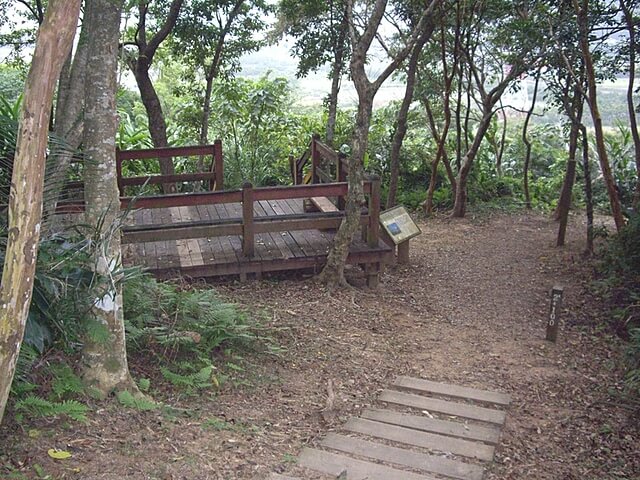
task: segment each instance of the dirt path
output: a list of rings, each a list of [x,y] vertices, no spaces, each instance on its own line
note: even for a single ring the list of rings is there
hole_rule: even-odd
[[[164,401],[190,409],[183,417],[135,412],[112,405],[93,414],[90,425],[45,430],[46,436],[34,439],[25,434],[15,436],[14,450],[29,464],[38,463],[57,478],[258,479],[269,472],[301,473],[292,461],[300,449],[372,403],[378,392],[396,376],[401,374],[507,392],[513,396],[503,440],[489,479],[640,479],[640,435],[628,412],[606,393],[621,387],[613,380],[620,377],[614,366],[621,349],[616,340],[587,327],[583,285],[587,266],[580,261],[583,227],[572,225],[571,243],[563,249],[554,248],[555,224],[538,215],[519,215],[460,221],[434,220],[422,225],[423,233],[412,245],[411,266],[388,269],[377,292],[355,290],[328,294],[320,286],[297,279],[217,286],[223,294],[258,311],[267,311],[266,324],[276,329],[275,337],[285,350],[280,356],[246,354],[233,361],[246,369],[225,383],[217,394],[196,398],[172,397]],[[543,341],[548,304],[547,292],[555,283],[565,286],[565,322],[556,345]],[[47,447],[72,448],[75,457],[63,466],[46,458]],[[323,417],[329,379],[334,384],[336,416]],[[0,440],[0,449],[9,447],[7,440]],[[365,283],[356,271],[354,281]]]

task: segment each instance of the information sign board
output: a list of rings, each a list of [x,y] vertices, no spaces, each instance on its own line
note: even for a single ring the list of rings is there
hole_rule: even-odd
[[[422,232],[421,231],[404,207],[400,206],[397,206],[381,213],[380,216],[380,223],[395,243],[397,245],[418,235]]]

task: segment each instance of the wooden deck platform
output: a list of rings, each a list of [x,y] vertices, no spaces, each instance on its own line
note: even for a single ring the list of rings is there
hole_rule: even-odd
[[[166,226],[172,226],[179,231],[181,225],[208,225],[241,222],[243,217],[242,202],[225,203],[133,210],[127,222],[130,228],[125,229],[124,265],[140,265],[161,278],[181,276],[206,277],[303,269],[319,270],[324,264],[336,230],[313,229],[256,233],[254,240],[254,256],[248,257],[243,252],[243,238],[241,234],[234,234],[154,241],[136,241],[136,235],[144,228],[154,225],[164,225],[163,236],[167,233]],[[257,224],[262,220],[272,222],[274,218],[307,218],[314,215],[303,211],[303,198],[253,201],[253,216]],[[392,249],[380,240],[377,247],[372,247],[358,238],[352,245],[348,263],[368,265],[382,262]],[[325,215],[317,215],[318,219],[333,219],[334,224],[340,215]],[[153,233],[146,232],[146,237],[153,237]]]
[[[293,186],[254,187],[246,182],[241,189],[225,190],[222,145],[218,139],[213,145],[122,151],[117,152],[116,164],[121,208],[130,212],[122,229],[123,257],[125,266],[140,265],[161,278],[181,276],[204,277],[239,275],[243,279],[249,274],[287,270],[312,269],[319,271],[324,265],[336,231],[345,216],[344,206],[348,191],[344,157],[314,138],[307,152],[297,161],[291,160]],[[347,262],[364,266],[369,287],[377,286],[380,267],[393,252],[382,240],[380,233],[380,178],[371,175],[363,184],[366,201],[361,210],[360,221],[362,232],[352,243]],[[136,162],[190,156],[211,158],[207,172],[171,174],[148,174],[132,177],[123,175],[123,162]],[[72,217],[84,211],[83,182],[77,181],[68,183],[69,200],[59,203],[57,212]],[[326,172],[332,169],[337,172],[335,179]]]

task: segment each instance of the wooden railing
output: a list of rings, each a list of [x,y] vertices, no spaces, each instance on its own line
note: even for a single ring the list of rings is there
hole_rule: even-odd
[[[125,195],[125,188],[129,186],[141,186],[146,184],[155,185],[168,185],[180,182],[189,182],[202,181],[206,183],[210,191],[223,190],[224,174],[222,144],[221,140],[217,140],[211,145],[180,147],[173,147],[138,150],[117,150],[116,165],[119,191],[121,195]],[[123,177],[123,162],[132,160],[173,158],[174,157],[186,157],[188,156],[211,156],[212,160],[207,172],[176,174],[169,175],[157,174],[128,177]]]
[[[348,161],[345,154],[336,151],[321,141],[319,135],[314,134],[308,148],[297,160],[290,156],[290,166],[292,174],[292,178],[295,185],[304,184],[322,184],[347,181]],[[336,202],[336,207],[340,210],[344,210],[345,202],[344,197],[339,197]],[[310,168],[305,176],[305,167],[311,162]]]
[[[133,243],[233,235],[242,235],[242,254],[247,257],[252,257],[255,252],[255,235],[262,233],[317,229],[337,229],[344,218],[344,212],[308,213],[268,216],[258,217],[254,216],[254,202],[326,196],[345,197],[348,191],[348,185],[344,182],[339,183],[278,187],[263,187],[255,188],[249,183],[245,183],[242,189],[236,190],[192,193],[188,195],[180,194],[161,195],[152,197],[121,198],[121,208],[158,208],[235,203],[242,203],[242,217],[208,221],[186,222],[167,225],[141,225],[123,228],[123,243]],[[380,234],[379,225],[380,203],[380,179],[376,177],[364,182],[364,191],[368,198],[367,208],[362,212],[360,222],[363,229],[363,235],[370,247],[378,249]]]

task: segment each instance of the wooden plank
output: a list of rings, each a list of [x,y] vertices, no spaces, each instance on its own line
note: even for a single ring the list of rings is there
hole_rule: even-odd
[[[282,232],[275,232],[267,234],[272,244],[273,248],[272,255],[276,258],[293,258],[295,256],[280,234]],[[269,203],[265,201],[259,201],[254,204],[257,213],[260,217],[275,216],[275,214],[269,205]]]
[[[311,197],[310,199],[313,204],[319,211],[324,212],[339,212],[338,208],[326,197]]]
[[[180,239],[176,239],[176,245],[180,263],[180,267],[189,267],[193,266],[192,260],[191,258],[189,249],[185,240]],[[178,207],[173,207],[168,209],[171,216],[172,223],[178,223],[178,224],[182,222],[181,213]]]
[[[362,414],[362,418],[424,431],[452,436],[470,440],[475,440],[496,445],[500,437],[500,432],[497,428],[487,427],[476,424],[468,424],[459,422],[440,420],[427,417],[401,413],[389,410],[367,409]]]
[[[351,418],[346,424],[344,429],[351,432],[358,433],[432,450],[488,461],[493,460],[494,447],[479,443],[441,435],[418,431],[411,429],[368,420],[359,418]]]
[[[293,237],[287,232],[280,232],[279,235],[283,240],[293,254],[292,257],[300,257],[305,255],[302,250],[298,245]],[[284,210],[277,204],[281,201],[273,201],[269,202],[265,201],[258,202],[262,205],[269,214],[278,215],[284,215]]]
[[[505,412],[471,405],[442,400],[423,396],[388,390],[385,390],[379,397],[380,401],[398,404],[453,416],[466,418],[501,425],[504,423],[506,416]]]
[[[306,239],[311,248],[313,248],[316,256],[326,256],[332,244],[317,228],[331,228],[328,223],[324,226],[320,226],[320,222],[314,222],[310,224],[308,229],[303,230],[302,234]],[[296,203],[296,200],[292,199],[284,200],[290,207],[292,211],[302,205]]]
[[[222,251],[221,256],[222,263],[237,263],[238,259],[237,255],[227,235],[223,236],[217,237],[220,243]],[[207,210],[211,218],[215,220],[220,220],[227,217],[227,212],[223,205],[207,205]]]
[[[154,229],[138,231],[126,230],[123,231],[123,244],[140,242],[159,241],[165,241],[170,240],[172,241],[205,237],[210,237],[230,235],[240,235],[242,232],[242,227],[239,222],[231,224],[226,224],[195,226],[174,227],[166,229]]]
[[[226,210],[227,218],[242,219],[242,208],[241,203],[237,202],[232,203],[227,203],[220,205],[220,210]],[[243,256],[242,247],[242,238],[240,234],[235,235],[227,235],[227,238],[232,247],[239,262],[247,259]]]
[[[338,477],[346,470],[347,480],[436,480],[433,476],[422,475],[377,464],[354,459],[349,457],[328,452],[309,448],[305,448],[300,455],[299,460],[300,465],[309,469]]]
[[[220,241],[218,237],[204,236],[198,239],[204,263],[209,264],[217,262],[216,255],[216,251],[221,251]],[[212,220],[206,205],[199,205],[192,208],[197,212],[197,217],[201,220],[210,221]]]
[[[434,382],[432,381],[404,376],[400,376],[393,383],[394,386],[416,391],[446,396],[496,404],[503,406],[508,406],[511,400],[510,396],[506,394],[484,390]]]
[[[304,235],[303,232],[299,232],[289,231],[291,236],[302,251],[305,257],[315,257],[317,253],[315,248]],[[284,215],[297,213],[287,200],[282,200],[278,202],[278,208],[282,209]]]
[[[143,242],[145,256],[142,260],[144,265],[150,268],[158,268],[158,262],[156,248],[156,242]],[[152,224],[152,211],[145,209],[140,211],[141,215],[138,224]]]
[[[392,463],[427,472],[439,474],[459,480],[482,480],[483,470],[481,466],[450,459],[441,456],[426,454],[350,437],[333,433],[329,433],[321,442],[323,446],[346,453],[367,457],[377,460]]]
[[[202,265],[204,262],[203,257],[203,253],[200,246],[199,238],[194,238],[186,240],[187,247],[189,251],[191,257],[192,265]],[[185,219],[189,221],[199,220],[200,219],[198,215],[195,206],[190,207],[178,207],[179,211],[181,212],[181,216],[184,222]]]

